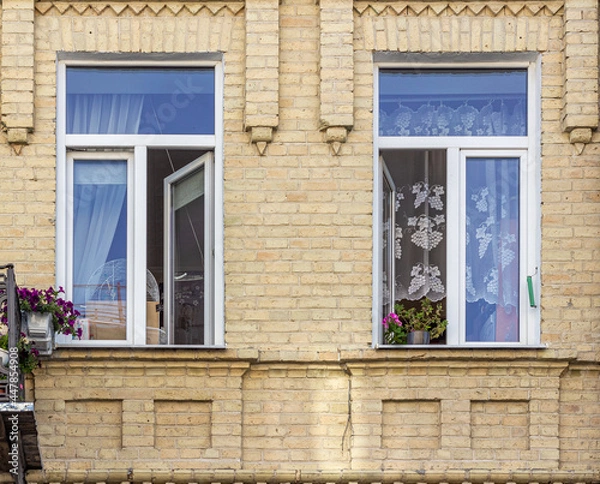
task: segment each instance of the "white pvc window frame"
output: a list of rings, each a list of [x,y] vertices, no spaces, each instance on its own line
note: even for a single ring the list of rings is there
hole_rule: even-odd
[[[383,344],[382,311],[383,285],[382,276],[382,207],[381,192],[383,184],[385,151],[407,149],[430,150],[445,150],[447,162],[447,220],[459,222],[446,224],[447,279],[446,284],[447,294],[446,301],[448,324],[446,332],[446,345],[435,345],[435,348],[473,348],[540,347],[540,254],[541,240],[540,189],[541,185],[540,140],[540,75],[541,63],[538,55],[526,54],[512,60],[499,58],[489,60],[441,62],[424,58],[420,63],[415,56],[408,56],[411,61],[404,61],[401,55],[396,60],[374,63],[374,101],[373,134],[374,143],[373,160],[374,191],[373,196],[373,279],[372,344],[373,348],[389,348],[393,346]],[[467,342],[463,304],[465,300],[464,289],[465,245],[464,241],[465,213],[464,198],[465,188],[465,161],[466,157],[519,157],[521,162],[520,195],[520,287],[519,342]],[[419,68],[425,69],[446,68],[458,70],[494,68],[511,69],[528,69],[527,88],[527,136],[517,137],[396,137],[379,135],[379,71],[386,69]],[[532,277],[535,306],[531,308],[528,295],[527,276]],[[393,348],[410,348],[415,346],[400,345]]]
[[[173,190],[175,185],[184,178],[201,169],[204,171],[204,191],[203,195],[205,199],[204,210],[205,229],[204,240],[205,252],[212,253],[212,216],[214,209],[212,201],[213,197],[213,159],[212,152],[207,152],[170,175],[164,179],[164,266],[164,306],[163,313],[167,319],[168,337],[169,344],[173,344],[175,327],[174,316],[174,246],[175,242],[173,200]],[[213,287],[208,281],[212,281],[213,266],[212,257],[207,257],[205,261],[204,287],[205,301],[205,306],[204,310],[205,320],[210,320],[212,309]],[[204,341],[211,341],[214,337],[214,331],[211,324],[204,324]]]
[[[93,340],[78,341],[60,338],[56,341],[63,346],[146,346],[146,233],[145,229],[146,211],[146,172],[147,150],[154,148],[193,149],[213,152],[210,169],[212,178],[212,236],[209,249],[212,256],[212,299],[206,303],[211,307],[209,320],[211,340],[197,348],[217,348],[224,347],[223,197],[223,68],[221,59],[211,55],[195,57],[174,55],[170,57],[106,55],[66,55],[57,61],[56,190],[56,284],[65,288],[68,298],[71,293],[72,255],[72,228],[69,221],[72,216],[72,173],[69,175],[70,151],[77,152],[77,158],[104,159],[128,155],[128,279],[128,290],[132,299],[128,301],[127,318],[127,339],[123,341]],[[210,135],[108,135],[66,134],[66,69],[72,66],[97,67],[209,67],[214,70],[215,82],[215,133]],[[188,345],[173,345],[174,349]]]

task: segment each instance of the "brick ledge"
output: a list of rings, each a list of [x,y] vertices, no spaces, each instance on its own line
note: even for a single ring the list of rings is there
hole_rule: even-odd
[[[439,472],[433,471],[327,471],[303,471],[299,470],[267,471],[233,470],[208,471],[188,470],[157,471],[121,469],[106,471],[97,470],[83,471],[78,470],[68,471],[33,471],[28,473],[27,480],[28,484],[71,483],[121,483],[128,482],[160,484],[167,483],[181,484],[186,483],[209,484],[252,484],[256,483],[267,484],[329,484],[333,483],[366,484],[506,484],[528,484],[532,483],[563,484],[597,484],[600,480],[600,471],[578,470],[568,471],[529,470],[515,471],[473,470]],[[0,476],[0,482],[8,482]]]

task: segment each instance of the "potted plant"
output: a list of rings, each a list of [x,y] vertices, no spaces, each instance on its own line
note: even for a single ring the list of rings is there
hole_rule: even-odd
[[[0,378],[0,401],[13,401],[25,398],[25,380],[22,375],[31,374],[36,368],[40,366],[39,354],[32,341],[23,333],[20,334],[15,347],[9,347],[8,325],[4,322],[0,322],[0,355],[1,359]],[[12,372],[17,370],[17,362],[19,371],[16,375]]]
[[[448,322],[443,316],[444,311],[442,302],[438,302],[434,303],[427,298],[423,298],[420,302],[420,308],[417,306],[406,307],[401,303],[396,303],[394,307],[394,312],[385,317],[383,321],[385,342],[391,344],[429,344],[430,340],[434,340],[440,337],[446,329]]]
[[[388,344],[397,345],[406,344],[408,335],[407,326],[403,323],[395,312],[391,312],[385,317],[384,317],[382,322],[384,329],[384,342]]]
[[[17,345],[17,350],[20,371],[24,374],[32,373],[31,372],[40,365],[39,358],[39,353],[33,345],[33,342],[23,333],[20,334]],[[0,351],[2,354],[2,364],[5,368],[9,362],[8,333],[8,326],[5,322],[0,322]]]
[[[74,307],[73,303],[61,297],[64,292],[62,286],[57,290],[50,286],[48,289],[40,290],[33,288],[21,288],[17,290],[19,306],[22,314],[22,329],[36,349],[39,355],[50,355],[54,346],[54,333],[69,335],[79,339],[82,331],[76,324],[77,319],[80,314]],[[0,309],[0,321],[7,325],[6,304],[5,302]]]

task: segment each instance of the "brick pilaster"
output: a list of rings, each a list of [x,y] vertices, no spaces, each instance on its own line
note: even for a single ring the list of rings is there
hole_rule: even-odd
[[[2,41],[1,60],[2,78],[0,84],[2,93],[1,100],[2,123],[7,131],[7,139],[19,154],[21,146],[28,143],[28,133],[33,131],[34,125],[34,0],[5,0],[2,6]]]
[[[562,125],[564,130],[570,133],[571,142],[581,144],[591,141],[592,131],[598,127],[599,118],[598,97],[598,55],[598,2],[594,0],[566,0],[565,5],[564,40],[565,44],[564,49],[565,60],[564,69],[564,100],[562,118]]]
[[[251,141],[256,144],[260,154],[264,154],[267,145],[272,139],[273,130],[279,125],[279,8],[278,0],[246,0],[246,87],[245,124],[246,130],[251,132]]]
[[[354,124],[353,112],[354,108],[354,76],[353,39],[354,25],[352,0],[320,0],[320,117],[319,122],[321,130],[325,131],[326,141],[331,144],[333,151],[337,154],[342,143],[346,141],[347,132]]]

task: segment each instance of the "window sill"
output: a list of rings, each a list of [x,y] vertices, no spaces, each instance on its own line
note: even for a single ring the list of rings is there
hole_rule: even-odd
[[[258,357],[258,352],[254,350],[244,350],[234,349],[219,345],[206,346],[194,345],[185,346],[181,345],[139,346],[127,345],[93,345],[71,344],[73,345],[59,345],[49,357],[50,360],[59,361],[79,361],[87,364],[93,362],[104,362],[108,359],[122,361],[158,362],[171,361],[189,361],[205,362],[228,361],[241,361],[253,360]]]
[[[413,349],[446,350],[471,350],[475,349],[488,350],[532,350],[549,349],[547,344],[526,345],[514,344],[475,344],[453,345],[438,345],[434,344],[422,345],[385,345],[375,345],[374,349],[379,350],[409,350]]]
[[[94,344],[87,344],[84,342],[81,343],[71,344],[62,343],[57,345],[56,350],[67,349],[84,349],[88,350],[93,349],[104,350],[102,349],[119,350],[163,350],[227,350],[227,346],[223,345],[143,345],[117,344],[109,342],[97,342]]]

